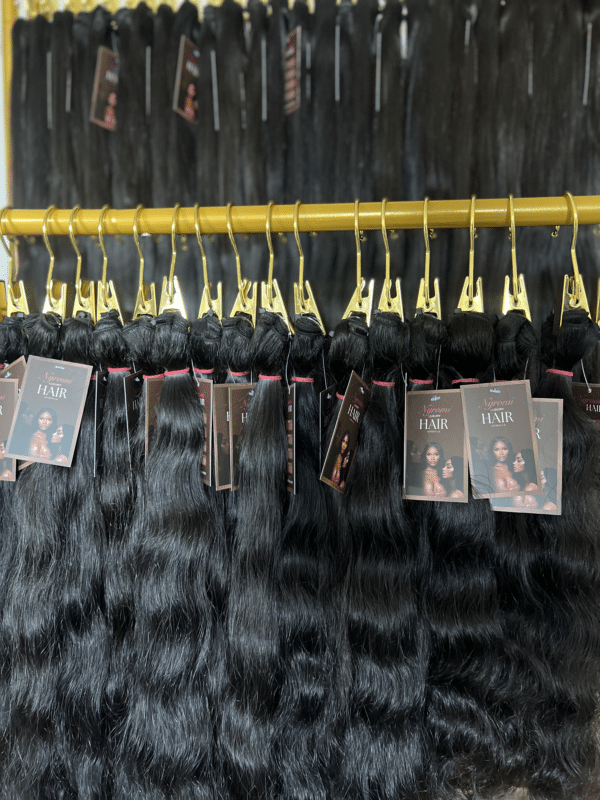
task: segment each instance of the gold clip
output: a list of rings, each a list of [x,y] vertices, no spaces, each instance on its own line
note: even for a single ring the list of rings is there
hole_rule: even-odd
[[[134,241],[140,257],[139,278],[138,288],[136,302],[134,310],[133,319],[137,319],[142,316],[146,316],[155,317],[157,312],[156,293],[155,284],[145,282],[143,278],[145,262],[139,239],[138,230],[138,222],[139,214],[143,207],[140,203],[137,207],[134,215],[133,228]]]
[[[428,197],[425,197],[423,211],[423,230],[425,246],[425,259],[424,278],[420,279],[416,308],[417,313],[428,313],[441,320],[441,307],[439,289],[439,282],[438,278],[434,278],[434,293],[432,298],[430,294],[430,234],[428,226]]]
[[[571,256],[573,271],[573,276],[565,275],[562,282],[562,289],[559,296],[558,307],[554,316],[554,333],[557,334],[562,322],[564,311],[582,309],[590,316],[589,306],[582,278],[579,271],[576,254],[576,244],[578,232],[578,215],[574,198],[570,192],[566,192],[564,196],[566,197],[572,210],[573,222],[573,231],[571,247]]]
[[[99,216],[98,231],[99,244],[103,254],[102,277],[98,283],[97,292],[97,319],[99,320],[103,315],[113,310],[117,312],[121,323],[123,323],[123,318],[118,299],[116,295],[114,284],[112,280],[107,282],[107,255],[104,243],[104,218],[106,213],[109,209],[109,205],[104,205]]]
[[[82,257],[76,242],[74,230],[75,216],[77,211],[81,209],[80,205],[76,205],[71,212],[69,224],[69,237],[77,257],[77,261],[75,287],[75,295],[72,313],[72,317],[76,317],[80,314],[89,314],[93,322],[96,322],[95,282],[85,279],[81,279],[81,273]]]
[[[200,307],[198,316],[199,318],[211,311],[221,320],[223,315],[222,312],[222,285],[220,281],[217,285],[217,297],[212,299],[212,285],[208,278],[207,260],[202,240],[199,222],[198,211],[199,207],[196,203],[194,206],[194,221],[197,238],[201,253],[204,277],[204,288],[202,294]]]
[[[300,240],[298,219],[300,203],[300,199],[295,203],[294,212],[294,233],[299,253],[299,278],[297,283],[294,283],[294,312],[296,316],[307,315],[313,315],[317,321],[323,333],[326,333],[309,281],[303,282],[304,262],[304,255]],[[305,297],[304,292],[305,291],[309,297]]]
[[[294,331],[289,319],[287,311],[278,286],[277,280],[273,278],[274,254],[271,236],[271,214],[274,203],[271,199],[268,204],[266,218],[266,234],[269,253],[269,259],[268,282],[261,282],[261,308],[280,315],[286,323],[289,332],[293,334]]]
[[[173,213],[171,232],[172,250],[172,255],[169,276],[163,278],[159,309],[159,314],[166,312],[175,312],[187,319],[187,313],[184,299],[180,287],[178,279],[174,274],[176,258],[176,222],[177,212],[181,205],[176,203]]]
[[[55,206],[50,206],[46,211],[43,222],[43,234],[44,242],[50,256],[50,263],[47,277],[45,301],[43,307],[43,314],[52,313],[56,314],[64,320],[68,316],[67,311],[67,286],[64,282],[52,279],[55,258],[49,242],[47,229],[50,215],[52,211],[56,210]],[[22,291],[18,294],[22,295]]]
[[[242,313],[251,317],[253,326],[256,324],[256,320],[258,303],[257,284],[247,279],[242,279],[240,259],[232,228],[231,219],[231,210],[232,204],[228,203],[226,209],[228,234],[235,253],[238,287],[238,293],[230,315],[232,317]],[[249,294],[252,290],[253,294]]]
[[[13,317],[19,314],[27,315],[33,310],[34,304],[29,287],[26,288],[24,282],[16,280],[16,275],[14,271],[14,263],[13,254],[4,239],[4,233],[0,237],[8,256],[8,284],[5,289],[6,301],[6,317]],[[0,233],[2,230],[2,220],[4,213],[11,206],[6,206],[0,214]]]
[[[379,311],[386,312],[395,313],[404,321],[403,303],[402,301],[400,279],[396,279],[395,283],[396,293],[395,297],[392,296],[392,285],[390,277],[390,252],[385,219],[387,198],[383,198],[382,203],[381,215],[382,223],[382,235],[386,254],[385,259],[385,263],[386,277],[385,277],[378,307]]]
[[[517,275],[516,244],[516,231],[514,207],[514,199],[511,193],[509,199],[510,225],[511,254],[512,262],[512,278],[513,292],[510,291],[510,277],[507,275],[505,279],[502,309],[502,313],[506,314],[510,311],[517,311],[523,313],[528,320],[531,321],[531,316],[525,284],[524,275]]]
[[[476,237],[475,228],[475,204],[476,196],[472,195],[471,199],[470,220],[470,241],[469,264],[469,275],[465,280],[458,304],[458,309],[465,312],[479,312],[483,313],[484,309],[482,283],[482,279],[478,278],[475,285],[475,293],[474,290],[474,242]]]
[[[371,280],[368,285],[367,295],[363,296],[363,290],[365,286],[365,281],[362,277],[361,272],[361,255],[360,242],[359,219],[359,200],[356,198],[355,203],[354,222],[357,253],[356,265],[357,271],[357,283],[356,288],[348,305],[343,315],[343,319],[347,318],[352,314],[364,314],[367,324],[370,325],[371,315],[373,302],[374,284],[374,280]]]
[[[12,279],[13,269],[13,255],[3,236],[2,223],[4,213],[9,207],[4,207],[0,212],[0,238],[8,257],[8,280],[9,286]],[[7,286],[4,281],[0,281],[0,319],[3,319],[7,314]]]

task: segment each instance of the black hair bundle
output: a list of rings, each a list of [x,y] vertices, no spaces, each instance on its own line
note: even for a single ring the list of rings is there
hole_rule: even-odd
[[[268,58],[269,42],[267,38],[267,6],[259,0],[251,0],[248,4],[249,24],[249,35],[247,41],[247,66],[244,76],[244,88],[246,100],[245,109],[245,125],[243,129],[244,153],[244,192],[245,202],[249,205],[266,204],[270,198],[281,198],[281,191],[276,195],[268,194],[265,178],[265,171],[271,155],[278,160],[284,155],[279,141],[277,149],[268,150],[263,143],[263,121],[266,109],[268,117],[267,99],[263,97],[263,91],[266,90],[264,70],[266,66],[265,53]],[[270,125],[270,121],[266,121],[265,130]]]
[[[214,612],[206,583],[211,537],[223,535],[209,496],[202,484],[200,462],[204,436],[203,413],[189,369],[188,322],[174,312],[164,313],[154,321],[153,363],[166,370],[161,395],[157,406],[155,439],[146,462],[144,487],[139,496],[134,517],[135,623],[132,639],[132,661],[126,717],[120,744],[121,783],[115,796],[136,798],[149,796],[210,797],[214,794],[213,747],[214,709],[210,708],[208,687],[211,644],[214,633]]]
[[[274,770],[274,722],[281,692],[282,679],[279,602],[281,559],[281,539],[286,497],[287,442],[281,379],[285,375],[289,344],[289,330],[279,314],[264,312],[259,316],[253,338],[254,365],[258,373],[258,381],[246,422],[241,445],[239,467],[239,494],[233,547],[228,616],[229,693],[224,706],[221,724],[228,792],[231,798],[257,798],[279,793],[277,774]]]
[[[296,494],[290,494],[282,529],[279,601],[281,653],[283,679],[275,723],[275,762],[278,772],[278,784],[283,798],[324,800],[331,795],[330,745],[326,718],[327,699],[332,687],[333,644],[330,637],[327,609],[330,571],[329,556],[329,506],[326,487],[319,479],[320,428],[318,387],[322,387],[324,336],[315,318],[307,315],[297,317],[290,349],[290,364],[296,389],[295,439],[296,445],[295,466]]]
[[[427,636],[420,617],[417,598],[423,565],[423,546],[408,522],[402,502],[402,411],[397,402],[396,381],[403,385],[401,367],[409,353],[409,326],[395,314],[377,313],[373,318],[369,333],[370,354],[371,398],[360,429],[356,455],[343,500],[351,554],[347,583],[347,627],[351,681],[348,694],[348,721],[344,734],[340,773],[337,779],[337,795],[371,798],[419,797],[424,785],[426,760],[425,697],[428,657]]]

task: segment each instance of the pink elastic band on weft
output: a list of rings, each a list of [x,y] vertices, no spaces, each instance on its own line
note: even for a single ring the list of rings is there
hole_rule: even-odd
[[[269,375],[259,374],[259,379],[270,381],[279,381],[282,379],[281,376],[277,375]]]
[[[392,388],[396,385],[394,381],[389,382],[372,380],[372,385],[380,386],[388,388]]]
[[[250,373],[249,371],[239,372],[234,372],[228,369],[226,373],[234,377],[241,377],[249,375]]]
[[[545,374],[554,374],[566,377],[573,377],[573,372],[563,370],[553,369],[547,369]]]
[[[341,394],[336,392],[336,395],[337,399],[343,401],[344,397],[345,396]]]
[[[91,375],[90,380],[96,380],[97,376],[94,374],[95,375]]]
[[[130,372],[130,368],[128,367],[116,368],[110,368],[109,366],[108,371],[109,373],[114,374],[119,373]]]
[[[409,379],[411,384],[420,385],[428,385],[433,383],[432,379],[428,380],[416,379]]]
[[[456,379],[452,381],[452,385],[453,385],[461,383],[469,383],[473,384],[476,383],[480,383],[480,380],[475,378],[462,378],[460,379]]]
[[[150,380],[158,378],[164,378],[164,373],[158,373],[160,374],[152,375],[143,375],[143,379],[146,380]]]
[[[194,373],[197,374],[213,374],[214,372],[214,368],[206,369],[194,368]]]
[[[179,370],[165,371],[164,375],[167,376],[176,376],[185,374],[189,374],[189,368],[185,368]]]
[[[310,377],[295,377],[295,376],[291,378],[292,382],[301,383],[314,383],[314,379]]]

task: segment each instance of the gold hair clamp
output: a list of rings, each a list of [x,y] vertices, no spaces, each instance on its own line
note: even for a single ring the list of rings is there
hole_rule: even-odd
[[[46,294],[43,309],[43,313],[54,313],[61,317],[63,320],[68,316],[67,309],[68,298],[67,293],[68,287],[66,283],[52,279],[55,258],[49,242],[47,229],[51,212],[56,210],[55,206],[50,206],[45,213],[43,224],[43,236],[44,242],[50,256],[50,263],[47,277],[46,288]]]
[[[428,313],[441,320],[441,308],[439,288],[439,278],[434,278],[434,292],[432,297],[430,294],[430,233],[428,226],[428,206],[429,198],[425,196],[423,210],[423,231],[425,247],[425,259],[424,278],[420,279],[416,308],[417,313]]]
[[[253,326],[256,324],[257,307],[258,305],[257,284],[247,279],[242,279],[240,259],[239,254],[235,240],[231,222],[231,212],[232,204],[228,203],[226,209],[228,234],[235,253],[238,287],[238,293],[230,315],[232,317],[242,313],[251,317]],[[252,289],[253,294],[249,294]]]
[[[139,239],[138,226],[139,213],[144,208],[141,204],[137,206],[134,216],[133,227],[133,234],[136,247],[140,258],[139,277],[137,296],[134,310],[133,319],[137,319],[142,316],[156,317],[157,312],[156,293],[155,284],[145,282],[143,278],[145,262]]]
[[[386,254],[385,259],[385,265],[386,277],[385,277],[378,307],[379,311],[398,314],[404,322],[403,302],[402,301],[400,279],[395,280],[396,295],[392,297],[392,285],[390,275],[390,252],[386,226],[386,211],[387,197],[382,200],[381,218],[382,224],[382,235]]]
[[[484,307],[483,300],[482,279],[478,278],[476,283],[474,281],[474,244],[476,236],[475,229],[475,204],[476,196],[472,195],[471,199],[470,218],[470,240],[469,263],[469,272],[468,276],[465,280],[458,304],[458,309],[464,312],[484,312]],[[474,291],[474,283],[475,283],[475,292]]]
[[[298,218],[299,214],[300,200],[295,202],[294,213],[294,232],[299,254],[299,275],[298,282],[294,284],[294,312],[296,316],[307,315],[313,315],[317,321],[323,333],[326,333],[311,287],[308,281],[303,282],[304,264],[304,255],[300,240]],[[308,296],[304,296],[305,289]]]
[[[17,277],[14,266],[14,258],[11,250],[4,239],[4,235],[2,232],[2,220],[5,212],[10,206],[6,206],[0,213],[0,238],[8,256],[8,278],[7,285],[4,292],[6,299],[6,317],[13,317],[19,314],[28,315],[33,309],[35,304],[29,288],[21,281],[16,280]],[[0,302],[5,302],[3,297]]]
[[[13,255],[4,238],[2,227],[2,221],[4,213],[8,207],[4,207],[0,212],[0,238],[8,257],[8,282],[9,286],[12,279],[13,267]],[[0,281],[0,319],[3,319],[7,314],[7,286],[4,281]]]
[[[201,317],[211,311],[221,320],[223,315],[222,310],[222,285],[220,281],[217,285],[217,298],[212,298],[212,284],[208,279],[207,259],[204,248],[200,229],[198,211],[199,207],[196,203],[194,206],[194,221],[197,239],[201,253],[203,267],[204,281],[204,285],[198,317]]]
[[[116,295],[114,284],[112,280],[107,282],[107,255],[104,243],[104,217],[109,209],[109,205],[104,205],[99,216],[98,231],[99,244],[103,254],[102,277],[97,286],[97,319],[99,320],[103,314],[107,314],[111,311],[116,311],[122,324],[123,318],[118,299]]]
[[[571,247],[571,256],[573,271],[573,276],[565,275],[562,282],[560,297],[558,308],[554,316],[554,331],[556,335],[562,323],[564,311],[581,309],[590,315],[588,302],[582,278],[579,272],[576,254],[576,245],[578,230],[578,215],[574,198],[570,192],[566,192],[565,196],[572,210],[573,222],[573,231]]]
[[[363,291],[366,281],[362,278],[361,269],[361,257],[359,221],[359,200],[355,199],[354,224],[357,253],[356,261],[357,277],[357,285],[349,304],[346,309],[343,315],[343,320],[354,314],[364,314],[367,324],[370,324],[373,301],[374,285],[374,280],[369,281],[367,295],[363,297]]]
[[[80,206],[76,204],[71,213],[69,223],[69,237],[77,257],[77,261],[75,287],[75,295],[73,307],[72,316],[76,317],[81,314],[89,314],[93,322],[96,322],[95,282],[85,279],[81,279],[81,273],[82,257],[77,245],[74,229],[75,218],[76,212],[80,210]]]
[[[174,274],[176,258],[176,222],[177,212],[181,205],[177,203],[174,207],[171,230],[172,254],[169,276],[163,278],[159,309],[159,313],[170,312],[175,312],[187,319],[187,315],[185,303],[180,287],[178,279]]]
[[[511,252],[512,266],[512,284],[513,292],[510,291],[510,277],[507,275],[505,279],[502,309],[502,313],[506,314],[510,311],[516,311],[524,314],[527,319],[531,322],[531,316],[525,284],[524,276],[517,273],[516,247],[516,231],[514,207],[514,199],[511,193],[509,199],[510,227]]]
[[[271,236],[271,214],[274,201],[270,200],[268,204],[266,216],[266,234],[269,253],[269,259],[268,282],[261,282],[261,308],[273,313],[279,314],[284,320],[290,333],[294,332],[284,303],[278,285],[277,280],[273,278],[274,254]]]

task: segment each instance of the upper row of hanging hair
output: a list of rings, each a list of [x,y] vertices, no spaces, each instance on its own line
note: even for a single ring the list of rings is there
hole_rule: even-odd
[[[110,206],[104,205],[99,214],[97,229],[98,241],[103,257],[101,280],[95,282],[81,277],[82,256],[76,241],[77,213],[83,210],[77,205],[69,212],[69,236],[78,260],[74,285],[53,279],[54,257],[48,237],[52,213],[58,210],[52,205],[44,213],[42,235],[50,257],[43,313],[53,312],[63,319],[85,312],[95,321],[114,310],[123,322],[123,313],[113,279],[107,280],[108,257],[104,244],[105,218]],[[158,304],[155,284],[144,281],[144,257],[139,241],[139,216],[144,207],[139,205],[135,211],[132,231],[140,259],[138,289],[133,319],[175,311],[188,318],[188,310],[175,270],[177,254],[177,222],[181,206],[177,203],[173,210],[171,226],[172,253],[169,274],[164,276]],[[591,317],[586,292],[577,262],[578,211],[573,194],[565,192],[573,227],[571,250],[573,275],[564,275],[557,297],[555,312],[556,326],[560,326],[564,310],[584,310]],[[6,207],[0,211],[0,237],[9,259],[8,282],[0,282],[0,318],[32,312],[32,290],[19,279],[14,264],[15,244],[11,249],[4,238],[3,221]],[[531,322],[531,317],[524,276],[517,271],[514,197],[508,198],[512,268],[512,276],[505,277],[501,314],[513,311],[521,313]],[[343,319],[359,314],[370,324],[374,300],[374,279],[367,283],[362,275],[361,256],[360,203],[358,199],[354,202],[354,231],[356,243],[356,287],[343,315]],[[432,294],[430,280],[430,240],[435,232],[429,227],[428,210],[429,200],[426,196],[423,202],[423,232],[425,247],[424,276],[420,281],[415,314],[430,314],[441,320],[439,280],[434,278]],[[476,196],[471,196],[469,216],[470,242],[468,270],[457,305],[457,310],[484,313],[483,280],[474,276],[476,228],[475,223]],[[230,315],[246,314],[255,325],[259,301],[257,283],[244,278],[231,218],[232,204],[228,203],[226,209],[227,230],[235,255],[238,293]],[[265,230],[269,253],[268,278],[260,286],[260,308],[280,314],[292,334],[293,328],[277,280],[273,278],[274,258],[271,230],[273,200],[266,207]],[[299,254],[299,274],[294,286],[294,315],[312,314],[325,331],[310,283],[304,280],[304,256],[299,233],[299,213],[301,202],[297,201],[294,207],[293,228]],[[395,313],[404,321],[404,310],[399,277],[393,284],[390,273],[390,251],[387,234],[386,208],[388,200],[384,198],[381,204],[381,229],[385,252],[385,276],[378,306],[378,311]],[[195,231],[202,258],[204,283],[198,318],[211,311],[221,320],[223,316],[222,285],[218,283],[215,296],[208,275],[208,264],[202,240],[199,207],[196,203],[193,210]],[[598,283],[595,322],[600,323],[600,277]],[[556,225],[553,237],[559,232]]]

